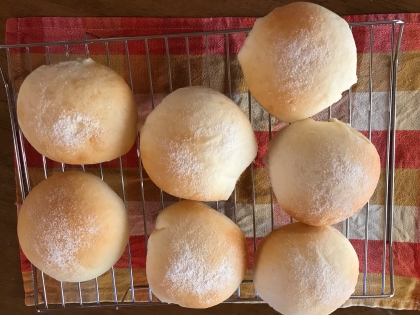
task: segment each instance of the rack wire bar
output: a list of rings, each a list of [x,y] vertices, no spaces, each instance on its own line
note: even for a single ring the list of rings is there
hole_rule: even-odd
[[[5,50],[7,56],[8,76],[0,63],[0,76],[4,83],[11,122],[19,187],[23,201],[31,189],[31,175],[28,169],[26,143],[18,123],[16,112],[16,103],[18,92],[15,82],[15,76],[11,49],[23,49],[28,74],[33,70],[32,49],[37,47],[45,50],[45,63],[50,65],[55,49],[60,48],[65,60],[70,60],[72,56],[72,47],[82,46],[86,57],[90,56],[89,46],[101,44],[105,48],[106,64],[112,69],[110,45],[122,45],[125,57],[125,63],[130,88],[134,91],[134,82],[139,73],[134,73],[131,64],[130,45],[144,45],[147,71],[142,81],[148,85],[151,107],[155,108],[157,95],[153,88],[159,83],[153,82],[152,70],[155,65],[151,60],[152,49],[151,42],[160,40],[164,47],[162,71],[167,80],[167,93],[173,92],[174,86],[173,78],[176,64],[172,63],[170,44],[176,41],[179,45],[184,47],[187,84],[192,85],[195,80],[191,72],[195,65],[192,53],[197,38],[201,40],[202,49],[205,53],[203,65],[203,78],[209,88],[216,82],[212,76],[212,38],[216,37],[223,42],[225,53],[225,73],[227,85],[227,95],[235,102],[235,93],[232,86],[234,76],[231,49],[230,37],[236,34],[247,35],[251,29],[238,29],[203,32],[125,37],[99,38],[91,34],[86,34],[84,40],[5,45],[0,45],[0,50]],[[402,20],[380,21],[350,23],[350,29],[365,28],[369,35],[369,101],[363,105],[368,107],[367,127],[368,139],[372,138],[372,123],[375,110],[373,99],[373,88],[375,84],[373,73],[373,63],[374,33],[375,27],[389,27],[391,31],[390,45],[389,88],[388,102],[384,104],[387,128],[386,133],[387,138],[385,176],[385,189],[382,238],[382,253],[381,262],[382,266],[381,291],[371,293],[368,289],[368,262],[371,212],[373,206],[368,202],[364,209],[364,257],[361,261],[363,273],[361,294],[352,295],[351,299],[374,298],[388,298],[394,295],[394,274],[392,240],[395,158],[396,106],[396,87],[399,51],[404,24]],[[69,308],[108,307],[117,308],[130,305],[152,305],[164,304],[155,299],[149,285],[139,286],[135,284],[132,259],[137,253],[132,252],[128,243],[128,286],[123,297],[119,300],[117,292],[117,274],[113,266],[110,271],[111,283],[109,290],[112,294],[112,301],[103,302],[98,279],[94,279],[94,297],[92,301],[84,299],[82,284],[77,282],[77,292],[78,300],[70,303],[66,297],[66,285],[58,282],[61,304],[50,304],[46,283],[47,275],[33,267],[34,296],[35,307],[39,311],[45,311]],[[252,162],[249,168],[250,176],[250,202],[248,214],[252,224],[252,247],[255,252],[260,236],[257,228],[259,212],[255,187],[255,166]],[[140,152],[137,148],[138,171],[141,201],[138,210],[142,217],[146,253],[149,233],[147,223],[150,214],[145,197],[145,183]],[[244,296],[240,286],[234,295],[224,302],[229,303],[263,303],[255,290],[252,297]],[[351,99],[354,93],[351,87],[348,92],[347,112],[349,124],[353,124],[355,102]],[[270,230],[275,229],[275,204],[272,188],[269,192]],[[127,207],[123,159],[117,159],[121,182],[122,197]],[[251,124],[255,118],[252,111],[255,101],[248,90],[247,110]],[[233,205],[233,221],[238,221],[238,210],[236,188],[230,200]],[[46,179],[51,172],[47,158],[42,156],[43,175]],[[343,233],[348,238],[352,237],[350,221],[348,218],[343,224]],[[268,136],[270,140],[275,127],[272,116],[268,114]],[[160,189],[159,201],[162,209],[170,203]],[[136,291],[147,293],[147,300],[136,299]],[[104,172],[102,164],[98,164],[99,175],[104,181]],[[327,118],[334,117],[332,106],[327,111]],[[241,285],[251,285],[253,280],[244,280]],[[70,169],[65,164],[61,164],[61,172]],[[216,202],[214,207],[218,210],[223,203]],[[80,166],[83,171],[89,171],[90,167]],[[138,149],[139,136],[136,141]]]

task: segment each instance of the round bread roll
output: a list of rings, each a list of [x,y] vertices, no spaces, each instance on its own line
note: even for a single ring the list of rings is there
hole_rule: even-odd
[[[74,282],[90,280],[106,272],[116,263],[123,253],[129,240],[129,222],[124,203],[112,189],[98,177],[84,172],[70,171],[54,175],[43,181],[32,190],[23,203],[18,216],[18,225],[17,229],[19,241],[23,252],[32,264],[56,280]]]
[[[128,152],[133,145],[137,134],[137,112],[133,94],[123,78],[118,75],[115,71],[90,59],[63,62],[53,65],[43,65],[32,72],[24,81],[19,92],[17,102],[17,116],[20,127],[27,140],[38,152],[55,161],[71,164],[92,164],[112,160]]]
[[[227,200],[231,194],[240,175],[257,155],[257,145],[256,138],[248,118],[244,113],[234,102],[224,95],[210,88],[197,86],[179,89],[168,95],[152,112],[147,118],[140,132],[140,148],[143,165],[151,179],[159,188],[172,195],[182,198],[203,201]]]
[[[209,207],[199,202],[185,200],[174,204],[166,208],[158,215],[155,228],[149,239],[146,263],[146,270],[148,282],[153,293],[163,302],[174,303],[184,307],[193,308],[207,308],[219,304],[231,296],[241,283],[247,268],[247,248],[245,236],[238,226],[233,223],[230,219]]]
[[[375,147],[366,137],[346,124],[334,119],[329,122],[315,121],[309,118],[292,124],[279,131],[269,143],[268,169],[273,190],[279,204],[292,217],[304,223],[317,226],[334,224],[343,220],[358,212],[373,194],[378,182],[380,174],[380,159]]]
[[[347,22],[336,14],[316,4],[305,2],[296,2],[275,9],[266,16],[257,20],[238,55],[245,79],[251,93],[261,105],[271,114],[280,120],[287,122],[292,122],[310,117],[331,105],[341,98],[341,93],[352,86],[357,80],[356,72],[357,56],[354,38]]]
[[[357,283],[359,272],[359,262],[356,252],[348,240],[338,231],[330,226],[316,227],[303,224],[298,222],[284,226],[272,232],[261,241],[255,255],[253,271],[253,282],[261,298],[277,311],[284,315],[324,315],[329,314],[342,305],[351,295],[354,291]]]

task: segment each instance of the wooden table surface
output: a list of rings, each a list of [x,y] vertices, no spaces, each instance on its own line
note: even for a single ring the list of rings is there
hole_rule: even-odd
[[[262,16],[270,12],[273,8],[294,1],[286,0],[243,0],[239,1],[227,0],[127,0],[123,1],[101,0],[94,1],[82,0],[0,0],[0,43],[4,43],[5,23],[8,17],[47,16],[99,16],[190,17],[243,16]],[[0,85],[0,314],[35,314],[35,308],[24,306],[24,296],[18,251],[18,243],[16,232],[15,185],[13,161],[13,144],[9,116],[4,89]],[[118,311],[111,309],[91,309],[54,312],[56,314],[166,314],[246,314],[250,315],[259,314],[278,314],[266,305],[228,305],[224,304],[205,310],[184,309],[173,305],[164,306],[124,308]],[[357,14],[420,12],[420,0],[313,0],[313,2],[320,4],[341,15]],[[419,314],[413,311],[397,311],[355,307],[335,311],[334,315],[365,314]],[[0,57],[1,65],[6,65],[4,53]]]

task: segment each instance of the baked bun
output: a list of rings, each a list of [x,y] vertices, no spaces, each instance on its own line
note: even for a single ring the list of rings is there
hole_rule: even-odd
[[[23,203],[18,216],[18,225],[17,229],[20,245],[25,256],[38,268],[56,280],[74,282],[90,280],[106,272],[116,263],[123,253],[129,239],[129,222],[124,203],[112,189],[98,177],[88,173],[73,171],[69,171],[54,175],[40,183],[32,190]]]
[[[375,147],[366,137],[346,124],[334,119],[329,122],[315,121],[311,119],[306,119],[294,123],[280,130],[270,141],[268,163],[269,175],[274,193],[280,206],[291,216],[301,222],[312,225],[330,225],[341,221],[351,216],[359,211],[373,194],[378,182],[380,174],[380,159]]]
[[[90,59],[63,62],[53,65],[43,65],[32,72],[24,81],[19,92],[17,102],[17,115],[20,127],[27,140],[38,152],[55,161],[71,164],[92,164],[112,160],[128,152],[133,145],[137,134],[137,112],[133,94],[123,78],[118,75],[115,71]]]
[[[185,200],[171,205],[163,210],[157,217],[155,229],[149,238],[146,265],[146,270],[148,282],[153,293],[163,302],[174,303],[184,307],[193,308],[207,308],[219,304],[231,296],[241,283],[247,268],[247,248],[245,236],[238,226],[233,223],[230,219],[209,207],[199,202]]]
[[[282,227],[272,232],[263,239],[258,246],[254,260],[253,279],[255,287],[261,298],[277,311],[284,315],[324,315],[329,314],[342,305],[351,295],[354,291],[357,283],[359,271],[359,263],[357,255],[349,241],[337,230],[329,226],[319,227],[309,226],[302,223],[294,223]]]
[[[254,132],[248,118],[244,113],[234,102],[224,95],[210,88],[199,86],[193,86],[179,89],[165,97],[161,104],[157,106],[147,118],[140,132],[140,148],[143,165],[151,179],[159,188],[172,195],[182,198],[203,201],[227,200],[231,194],[240,175],[257,155],[257,144]]]
[[[347,22],[336,14],[316,4],[305,2],[296,2],[275,9],[266,16],[257,20],[238,55],[245,79],[250,91],[255,98],[267,111],[280,120],[287,122],[292,122],[310,117],[331,105],[340,99],[342,92],[351,87],[357,80],[356,74],[357,54],[354,38]]]

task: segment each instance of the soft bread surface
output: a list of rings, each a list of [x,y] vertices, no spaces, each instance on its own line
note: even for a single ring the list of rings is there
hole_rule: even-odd
[[[111,69],[90,59],[63,62],[53,65],[43,65],[32,72],[24,81],[19,92],[17,102],[17,113],[19,124],[23,133],[29,142],[38,152],[55,161],[71,164],[92,164],[112,160],[128,152],[133,145],[137,132],[137,112],[133,94],[123,78]]]
[[[360,211],[372,195],[378,182],[381,168],[379,156],[374,145],[363,135],[346,124],[336,119],[332,119],[328,122],[315,121],[309,118],[294,123],[280,130],[269,143],[268,164],[269,175],[274,193],[280,206],[290,215],[297,220],[310,225],[330,225],[341,221]]]
[[[254,260],[253,277],[254,285],[261,298],[277,311],[284,315],[325,315],[331,313],[345,302],[355,290],[359,272],[359,264],[357,254],[348,240],[337,230],[329,226],[321,227],[308,226],[302,223],[294,223],[282,227],[272,232],[259,243]]]
[[[310,225],[330,225],[341,221],[358,212],[373,194],[378,182],[380,174],[380,159],[375,147],[366,137],[346,124],[334,119],[329,122],[315,121],[311,119],[306,119],[291,124],[278,132],[269,143],[268,169],[273,190],[278,202],[287,213],[297,220]]]
[[[292,122],[310,117],[339,100],[343,91],[349,88],[357,81],[356,72],[357,56],[355,42],[347,22],[336,14],[316,4],[305,2],[296,2],[291,4],[276,8],[266,16],[257,20],[238,55],[239,60],[248,86],[252,94],[256,99],[267,111],[280,120],[287,122]]]
[[[184,307],[195,308],[207,308],[220,303],[231,296],[240,284],[245,274],[247,267],[247,247],[244,234],[230,219],[209,207],[199,202],[185,200],[171,205],[166,208],[158,215],[155,228],[148,241],[148,250],[146,264],[147,279],[153,293],[163,302],[174,303]]]
[[[231,100],[219,92],[209,88],[200,86],[179,89],[170,94],[150,113],[141,129],[140,136],[140,148],[143,165],[146,171],[154,183],[161,189],[172,195],[182,198],[203,201],[227,200],[231,194],[240,175],[257,155],[257,144],[254,132],[248,118],[240,108]]]
[[[24,201],[19,213],[17,230],[20,245],[24,254],[36,267],[57,280],[74,282],[90,280],[104,273],[114,265],[124,252],[129,238],[129,222],[124,203],[112,189],[98,177],[84,172],[68,171],[52,176],[36,185]]]

